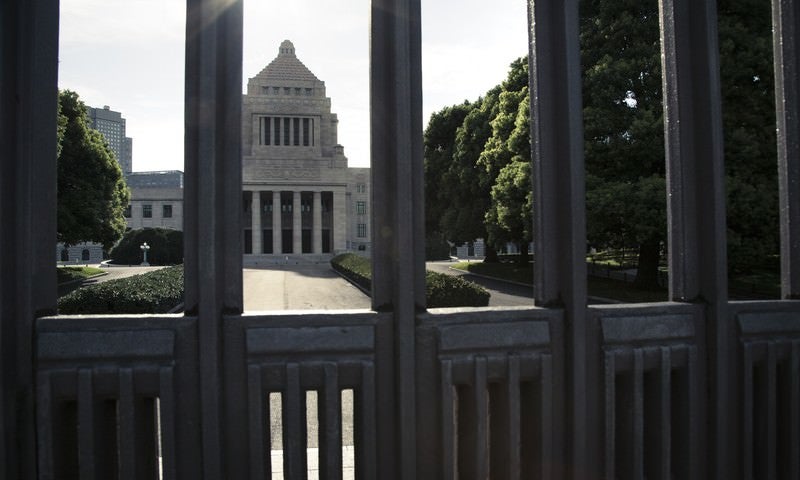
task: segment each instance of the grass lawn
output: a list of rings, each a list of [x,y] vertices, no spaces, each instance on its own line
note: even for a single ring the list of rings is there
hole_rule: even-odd
[[[649,290],[641,290],[626,282],[611,279],[588,276],[588,294],[592,296],[606,298],[628,303],[633,303],[667,301],[668,296],[667,289]],[[510,263],[503,263],[461,262],[452,265],[453,268],[491,277],[532,285],[533,275],[532,264],[525,267]]]
[[[95,267],[67,266],[57,268],[57,283],[60,284],[72,281],[85,279],[89,277],[103,273],[106,271]]]

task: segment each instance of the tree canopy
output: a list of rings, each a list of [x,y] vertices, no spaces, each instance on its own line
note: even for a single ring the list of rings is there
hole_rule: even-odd
[[[591,247],[636,249],[638,253],[637,283],[644,287],[656,285],[659,262],[666,245],[666,192],[658,0],[625,1],[581,0],[580,43],[583,74],[583,106],[586,174],[587,240]],[[524,245],[532,239],[528,66],[525,57],[512,62],[507,79],[476,101],[446,108],[434,115],[425,133],[427,232],[436,231],[455,244],[484,237],[493,248],[509,242]],[[718,4],[721,83],[727,190],[729,264],[732,271],[741,271],[765,264],[778,252],[776,151],[770,11],[769,4],[755,0],[720,0]]]
[[[59,103],[57,181],[57,193],[58,241],[71,245],[85,241],[101,243],[107,251],[121,238],[126,228],[124,210],[131,198],[118,163],[102,135],[97,131],[90,128],[86,107],[75,92],[64,90],[59,93]]]

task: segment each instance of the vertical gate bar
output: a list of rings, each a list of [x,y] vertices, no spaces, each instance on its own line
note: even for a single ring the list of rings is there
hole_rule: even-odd
[[[299,365],[295,363],[288,363],[286,367],[286,384],[282,402],[283,420],[283,437],[284,477],[292,479],[307,479],[307,457],[306,398],[305,391],[301,389]]]
[[[765,442],[767,455],[766,462],[766,479],[773,480],[776,478],[776,451],[778,446],[776,441],[777,435],[777,411],[777,392],[776,371],[777,367],[776,348],[774,340],[766,343],[767,353],[765,361],[767,378],[766,392],[763,393],[766,401],[765,405],[767,406],[766,418],[767,422],[766,429],[767,437]]]
[[[754,454],[753,450],[754,446],[753,437],[754,428],[753,409],[754,396],[753,373],[753,348],[750,343],[746,343],[743,347],[742,374],[742,388],[743,392],[742,409],[742,454],[741,458],[742,464],[742,472],[745,477],[749,477],[753,475],[753,458]]]
[[[706,478],[706,459],[703,455],[704,442],[706,437],[705,427],[706,411],[710,403],[707,399],[704,371],[700,363],[700,353],[697,346],[688,347],[688,364],[689,412],[689,457],[689,477],[694,480]]]
[[[616,377],[615,352],[607,352],[604,356],[605,360],[604,364],[605,410],[605,446],[604,450],[605,454],[605,478],[610,479],[616,478],[616,468],[615,464],[616,446],[615,432],[616,418]]]
[[[184,191],[185,293],[186,314],[198,317],[198,392],[201,453],[197,452],[206,478],[226,478],[224,470],[226,449],[238,448],[235,441],[224,444],[225,417],[222,375],[223,359],[222,315],[242,312],[241,163],[242,16],[242,0],[187,0],[185,88],[185,187]],[[245,385],[232,385],[229,381],[224,388],[244,391]],[[229,405],[231,413],[242,414],[234,405]]]
[[[56,313],[56,277],[53,267],[54,246],[56,241],[56,161],[57,87],[59,26],[59,0],[7,0],[0,3],[0,139],[0,250],[3,254],[0,258],[0,361],[3,369],[0,378],[0,478],[37,479],[35,388],[34,353],[33,349],[35,317]]]
[[[660,477],[663,480],[669,480],[671,477],[671,441],[673,433],[672,422],[676,420],[672,418],[671,396],[673,387],[671,384],[672,364],[671,366],[671,351],[669,347],[661,347],[660,372],[659,405],[660,403],[660,448],[659,455],[660,463],[659,467]]]
[[[377,443],[376,433],[377,429],[376,421],[374,365],[370,362],[363,362],[361,366],[361,383],[358,395],[360,402],[356,404],[354,416],[358,419],[355,423],[355,471],[357,480],[364,480],[377,478],[377,465],[376,461]],[[356,392],[354,392],[354,400],[356,400]]]
[[[137,459],[136,430],[136,422],[142,420],[136,416],[135,399],[135,394],[133,380],[133,371],[129,368],[123,368],[118,371],[119,381],[118,425],[119,437],[119,480],[133,480],[137,478],[137,472],[138,468]]]
[[[668,239],[670,278],[670,298],[675,301],[696,302],[707,304],[707,331],[709,398],[706,413],[709,425],[708,440],[699,442],[700,448],[710,448],[710,453],[697,452],[709,467],[708,478],[727,479],[732,475],[730,458],[737,458],[733,451],[738,425],[735,421],[738,399],[733,395],[735,338],[727,313],[727,263],[724,164],[716,0],[660,0],[660,7],[667,186]]]
[[[176,457],[177,445],[175,431],[177,422],[176,418],[175,389],[173,367],[161,367],[159,370],[159,397],[161,440],[161,466],[163,478],[167,480],[172,480],[177,478],[177,461]]]
[[[393,311],[394,356],[393,403],[377,405],[379,409],[394,420],[394,430],[378,438],[378,442],[391,442],[394,447],[392,456],[378,459],[382,469],[394,478],[411,480],[416,478],[416,447],[415,314],[425,308],[424,242],[417,241],[424,237],[424,195],[422,125],[421,40],[420,0],[371,0],[370,84],[372,208],[373,239],[372,260],[372,306],[375,311]]]
[[[442,471],[444,480],[455,480],[457,471],[455,467],[457,463],[456,452],[454,447],[457,441],[455,437],[456,433],[454,428],[457,421],[455,417],[453,388],[452,377],[452,364],[450,360],[443,360],[441,363],[441,393],[442,423],[441,427],[442,449]]]
[[[790,439],[788,448],[791,465],[790,468],[790,477],[795,479],[800,478],[800,341],[793,341],[791,345],[790,368],[791,387],[789,400],[790,410]]]
[[[474,420],[475,434],[475,445],[473,446],[475,455],[474,462],[474,471],[476,478],[482,479],[489,478],[488,445],[488,426],[489,418],[487,401],[489,401],[487,387],[487,358],[482,356],[477,356],[474,361],[473,391],[475,408],[474,412],[476,417]]]
[[[94,480],[96,472],[95,451],[95,443],[94,394],[91,369],[81,368],[78,373],[78,447],[79,457],[78,461],[81,479],[88,480]]]
[[[507,406],[505,406],[509,420],[505,425],[507,428],[507,438],[506,442],[507,448],[508,480],[519,480],[521,469],[520,456],[521,444],[521,431],[520,424],[522,417],[521,412],[521,408],[531,408],[530,405],[521,406],[520,395],[520,360],[518,355],[513,354],[508,356],[508,371],[506,385]],[[544,423],[546,417],[542,416],[542,422]],[[544,431],[544,424],[542,427]]]
[[[643,351],[640,347],[633,350],[634,357],[633,380],[631,387],[632,388],[633,408],[633,453],[632,457],[634,479],[644,479],[644,420],[644,392],[643,379],[644,375],[643,366]]]
[[[324,388],[319,402],[323,407],[318,409],[319,415],[320,480],[342,480],[342,457],[341,392],[339,385],[337,365],[333,363],[325,363],[323,367],[324,375]]]
[[[553,458],[554,453],[553,451],[554,447],[553,443],[555,423],[554,414],[553,395],[552,395],[554,383],[553,378],[552,356],[548,354],[542,354],[540,357],[541,368],[540,369],[540,380],[541,410],[539,417],[541,420],[541,457],[542,461],[541,470],[541,478],[552,478],[554,474],[552,464],[546,459]]]
[[[37,374],[37,402],[36,406],[37,418],[38,474],[41,480],[55,480],[56,474],[54,467],[54,459],[53,450],[55,438],[54,437],[54,421],[53,410],[55,407],[52,392],[52,387],[49,373],[39,371]]]
[[[248,365],[248,400],[249,420],[248,424],[250,477],[253,480],[260,480],[266,478],[267,473],[271,477],[270,449],[265,446],[265,423],[269,417],[264,415],[264,410],[269,401],[263,390],[262,383],[262,370],[260,365]]]
[[[800,299],[800,47],[798,25],[800,18],[800,5],[794,0],[772,0],[773,26],[773,46],[775,77],[775,93],[776,107],[780,210],[781,262],[781,277],[782,299]]]
[[[566,477],[580,476],[580,472],[595,471],[597,467],[595,435],[598,419],[587,417],[588,402],[598,398],[597,382],[587,382],[587,349],[595,336],[587,327],[585,192],[582,113],[582,86],[580,61],[578,0],[528,0],[530,69],[529,73],[533,192],[534,198],[534,297],[537,305],[564,308],[565,342],[565,392],[556,391],[554,401],[565,405],[564,434],[554,436],[553,454],[558,456],[563,450],[568,457],[542,460],[553,465],[569,465]]]

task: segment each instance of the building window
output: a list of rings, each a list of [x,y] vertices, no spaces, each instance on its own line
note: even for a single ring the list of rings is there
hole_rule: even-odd
[[[281,138],[280,133],[281,133],[280,126],[280,117],[275,117],[274,120],[274,139],[275,145],[281,145],[280,138]]]
[[[297,87],[294,90],[295,95],[299,96],[300,94],[301,96],[301,88]]]
[[[286,95],[290,95],[291,93],[291,88],[289,87],[284,87],[284,94]]]
[[[61,250],[61,261],[65,262],[69,261],[69,250],[65,248]]]
[[[288,117],[284,117],[283,120],[283,128],[284,132],[283,133],[283,137],[284,139],[283,144],[287,146],[291,145],[290,131],[291,125],[290,120],[292,120]]]
[[[313,89],[311,88],[305,88],[305,92],[306,96],[312,96],[313,92]]]
[[[142,206],[142,217],[145,218],[152,218],[152,205],[148,204],[146,204]]]
[[[171,204],[166,204],[168,205],[163,205],[162,210],[162,217],[165,218],[172,218],[172,213],[173,213]]]
[[[265,95],[269,95],[270,91],[270,87],[264,86],[262,86],[262,93]]]
[[[359,193],[366,193],[366,185],[363,183],[358,183],[356,186],[356,192]]]
[[[127,205],[124,211],[124,217],[127,218],[131,218],[132,216],[132,209],[131,205]]]
[[[357,226],[357,236],[360,238],[365,238],[366,236],[366,224],[360,222]]]
[[[358,215],[362,215],[366,214],[366,202],[364,201],[357,201],[356,204],[356,212]]]
[[[260,134],[260,145],[271,145],[271,117],[260,117],[260,126],[259,130]]]
[[[88,249],[83,249],[82,252],[81,257],[82,255],[82,261],[89,261],[90,259],[90,253]]]
[[[306,118],[303,118],[303,146],[309,146],[310,142],[309,143],[310,123],[310,119]]]
[[[278,95],[280,90],[279,87],[272,87],[272,91],[273,95]]]
[[[296,147],[300,145],[300,119],[298,118],[294,118],[293,121],[293,143]]]

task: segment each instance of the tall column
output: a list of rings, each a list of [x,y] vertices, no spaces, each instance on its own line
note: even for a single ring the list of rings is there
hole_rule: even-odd
[[[273,250],[273,254],[278,254],[282,253],[282,237],[280,191],[276,190],[273,193],[273,211],[272,218]]]
[[[301,208],[301,192],[297,190],[293,192],[293,225],[292,229],[293,233],[293,253],[298,254],[302,253],[302,231]]]
[[[316,254],[322,253],[322,216],[321,195],[321,191],[313,191],[313,228],[312,232],[313,252]]]
[[[252,190],[251,211],[252,218],[251,227],[251,232],[252,254],[261,254],[263,250],[262,247],[262,235],[261,218],[262,214],[261,201],[261,191]]]
[[[333,194],[333,204],[332,208],[333,214],[333,232],[332,239],[333,243],[332,248],[334,253],[346,250],[347,226],[347,222],[346,197],[344,188],[337,188]]]

